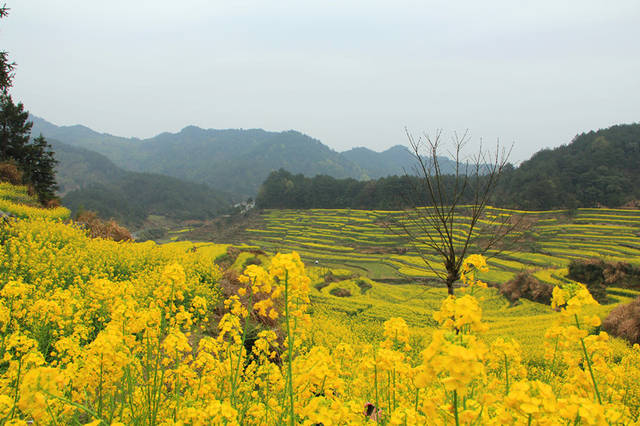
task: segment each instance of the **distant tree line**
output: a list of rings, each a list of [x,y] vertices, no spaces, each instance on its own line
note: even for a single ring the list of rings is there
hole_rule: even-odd
[[[493,206],[535,210],[558,209],[571,209],[581,207],[617,207],[635,200],[640,200],[640,124],[614,126],[610,128],[578,135],[570,144],[553,149],[542,150],[516,168],[511,165],[505,167],[490,202]],[[368,181],[361,181],[354,179],[337,179],[324,175],[308,177],[281,169],[272,172],[263,183],[255,201],[259,208],[341,208],[395,210],[412,206],[409,200],[426,200],[422,205],[429,205],[429,197],[425,197],[422,179],[412,176],[394,176]],[[442,185],[452,187],[454,180],[452,176],[444,176]],[[472,202],[471,194],[464,193],[461,203]]]
[[[338,179],[324,175],[319,175],[310,178],[300,174],[294,175],[283,169],[271,173],[263,184],[256,198],[256,205],[260,208],[287,208],[300,209],[323,208],[342,208],[392,210],[402,209],[412,206],[416,199],[425,201],[422,205],[428,205],[426,190],[421,179],[415,176],[393,176],[367,181],[360,181],[352,178]],[[447,188],[453,188],[453,176],[443,176]],[[471,202],[473,194],[469,191],[462,199],[462,203]]]

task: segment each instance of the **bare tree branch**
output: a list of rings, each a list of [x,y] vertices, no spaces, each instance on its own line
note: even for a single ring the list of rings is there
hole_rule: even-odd
[[[467,159],[463,158],[464,150],[470,139],[468,129],[461,135],[454,133],[450,149],[446,150],[456,164],[452,174],[443,169],[441,156],[443,131],[438,129],[433,137],[425,133],[422,137],[416,139],[409,131],[405,129],[409,143],[409,150],[415,160],[415,171],[419,179],[407,200],[408,207],[399,221],[391,218],[387,221],[387,228],[398,235],[404,236],[413,250],[424,262],[426,268],[446,283],[449,294],[453,294],[455,281],[459,280],[463,261],[469,251],[484,253],[496,249],[499,243],[519,228],[521,221],[508,216],[486,214],[491,197],[508,162],[511,150],[500,146],[499,140],[494,151],[485,149],[481,143],[477,152]],[[433,255],[440,259],[437,263],[433,261]],[[444,270],[435,266],[444,265]]]

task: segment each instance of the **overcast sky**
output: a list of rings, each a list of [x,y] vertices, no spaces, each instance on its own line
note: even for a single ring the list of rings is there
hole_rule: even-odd
[[[362,145],[379,151],[396,144],[406,144],[405,125],[413,133],[469,129],[474,141],[515,143],[512,161],[524,160],[539,149],[567,143],[579,132],[640,120],[640,0],[593,1],[424,1],[186,0],[6,0],[11,14],[0,22],[0,45],[18,65],[13,92],[14,99],[22,101],[30,112],[59,125],[83,124],[99,131],[122,136],[150,137],[167,130],[173,132],[191,124],[206,128],[262,128],[275,131],[297,129],[340,151]]]

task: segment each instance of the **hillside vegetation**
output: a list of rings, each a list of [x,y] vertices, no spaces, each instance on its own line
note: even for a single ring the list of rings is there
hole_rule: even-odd
[[[496,202],[503,205],[533,210],[559,208],[594,207],[601,205],[612,207],[618,207],[630,201],[640,199],[640,130],[640,123],[616,126],[577,135],[571,143],[554,149],[541,150],[514,170],[505,174],[502,187],[502,195],[496,198]]]
[[[104,219],[114,219],[130,228],[140,228],[150,215],[161,216],[171,221],[178,222],[190,220],[205,220],[216,216],[230,208],[230,196],[225,193],[214,190],[206,185],[189,182],[168,176],[157,174],[130,172],[116,166],[104,156],[95,152],[52,140],[52,146],[59,162],[56,171],[62,197],[62,203],[76,213],[82,210],[91,210],[97,212]]]
[[[121,138],[96,132],[83,126],[57,126],[33,116],[34,130],[59,141],[53,143],[60,156],[59,177],[62,194],[90,183],[106,184],[125,172],[121,169],[162,174],[193,182],[199,182],[226,193],[236,200],[257,196],[259,206],[265,208],[330,208],[399,209],[411,204],[408,200],[415,197],[410,190],[420,187],[420,180],[413,176],[415,161],[406,148],[398,145],[379,153],[360,147],[339,154],[315,139],[294,131],[276,133],[259,130],[204,130],[192,125],[175,134],[165,133],[146,140]],[[493,205],[512,208],[542,210],[548,209],[607,206],[616,207],[640,199],[640,167],[640,123],[616,126],[579,135],[570,143],[559,148],[542,150],[517,167],[507,167],[491,201]],[[452,173],[455,165],[450,159],[439,158],[442,174]]]
[[[106,157],[93,151],[63,143],[52,138],[50,142],[56,158],[58,162],[56,166],[56,180],[58,184],[58,194],[62,197],[71,191],[83,188],[88,185],[94,184],[111,183],[125,175],[126,171],[118,167]]]
[[[0,226],[1,322],[0,417],[11,423],[118,424],[156,424],[181,421],[193,424],[412,424],[606,424],[608,420],[630,425],[640,419],[640,346],[632,348],[598,330],[601,317],[620,302],[627,302],[638,293],[610,288],[611,305],[598,306],[583,286],[570,282],[554,290],[552,307],[527,301],[513,308],[495,289],[485,288],[476,275],[490,273],[481,256],[468,257],[464,282],[457,297],[447,296],[444,289],[412,285],[388,285],[327,266],[305,266],[296,253],[267,256],[257,248],[240,248],[184,242],[162,245],[93,239],[75,225],[29,216],[23,219],[11,219]],[[224,272],[214,261],[228,265]]]
[[[231,193],[239,199],[254,196],[262,182],[271,170],[283,167],[298,172],[304,172],[310,175],[327,174],[339,177],[349,177],[366,178],[366,172],[353,163],[314,139],[295,131],[277,133],[256,129],[203,130],[192,125],[175,134],[165,133],[144,140],[120,138],[95,132],[83,126],[59,127],[33,116],[34,128],[49,137],[105,155],[118,166],[131,171],[163,174],[190,181],[207,184],[216,189]]]
[[[338,179],[325,175],[317,175],[313,177],[307,177],[302,174],[294,175],[283,169],[271,172],[260,188],[256,200],[257,207],[265,209],[312,209],[316,208],[327,209],[342,209],[346,208],[361,209],[397,210],[411,207],[413,200],[429,200],[426,188],[418,177],[405,175],[384,177],[375,180],[365,181],[353,179]],[[446,175],[442,177],[443,185],[452,189],[455,179],[450,175]],[[473,192],[468,188],[467,193],[462,196],[461,202],[468,203],[473,199]]]
[[[113,218],[124,224],[135,228],[140,227],[150,215],[159,215],[175,221],[200,220],[208,219],[216,216],[230,207],[230,203],[227,196],[204,185],[187,182],[167,176],[148,173],[137,173],[129,172],[109,183],[95,183],[70,192],[64,196],[62,203],[75,212],[84,209],[97,211],[102,218]]]
[[[364,148],[357,148],[341,153],[336,152],[317,140],[296,131],[270,132],[259,129],[202,129],[191,125],[176,133],[164,133],[148,139],[129,139],[96,132],[84,126],[56,126],[40,118],[31,116],[34,123],[34,132],[41,132],[47,137],[102,154],[125,170],[163,174],[194,182],[204,183],[213,188],[232,194],[237,200],[255,196],[261,184],[272,170],[283,168],[294,173],[302,173],[307,176],[327,175],[339,178],[371,179],[391,175],[401,175],[406,171],[411,173],[413,164],[406,148],[395,146],[381,153]],[[445,170],[453,170],[453,162],[443,158],[442,165]]]

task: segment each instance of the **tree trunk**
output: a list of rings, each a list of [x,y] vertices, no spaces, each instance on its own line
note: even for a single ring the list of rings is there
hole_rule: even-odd
[[[450,295],[454,295],[454,289],[453,285],[460,277],[458,271],[448,269],[448,275],[447,273],[446,283],[449,296]]]
[[[448,276],[446,282],[448,293],[450,295],[454,295],[454,291],[453,284],[455,281],[456,280],[452,279],[454,277]]]

